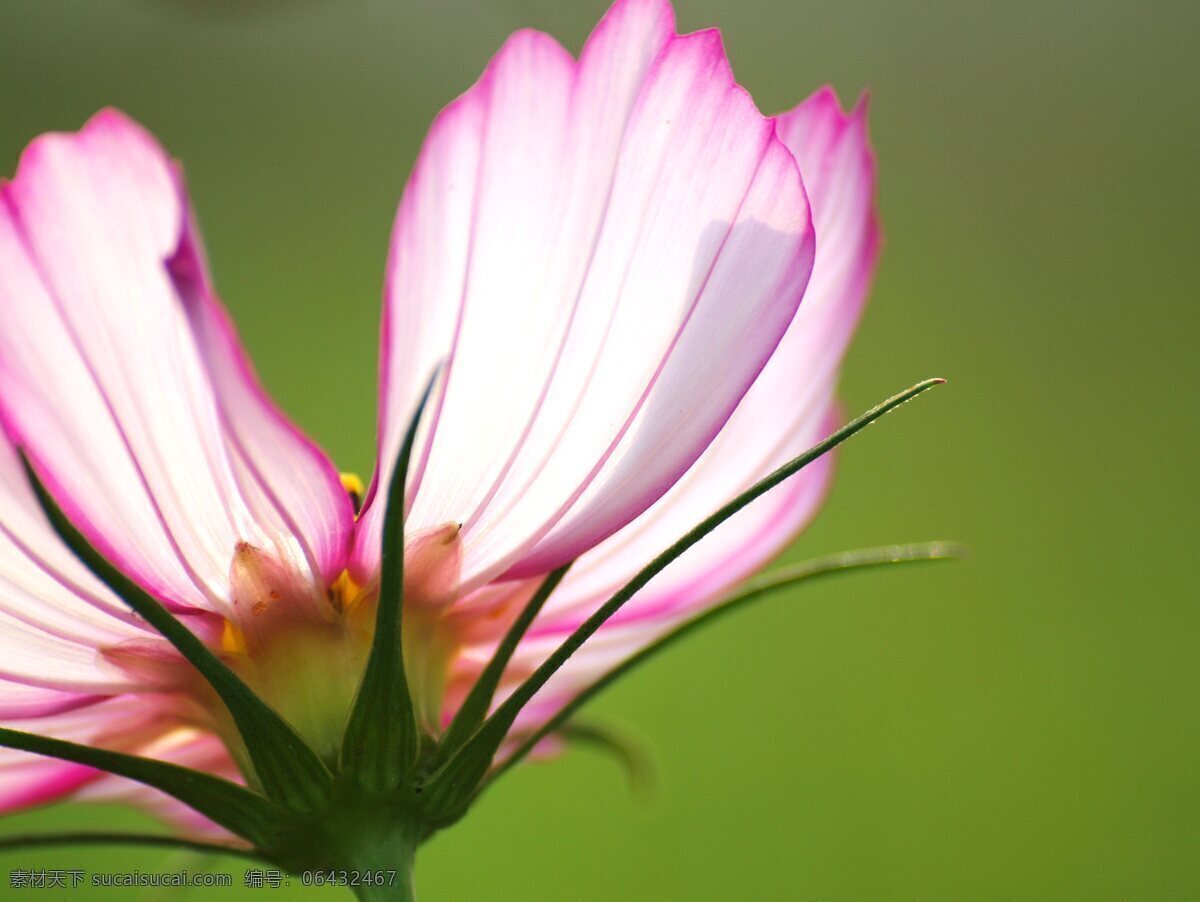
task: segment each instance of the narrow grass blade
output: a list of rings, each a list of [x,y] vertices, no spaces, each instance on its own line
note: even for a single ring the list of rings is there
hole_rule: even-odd
[[[315,809],[326,800],[332,777],[320,758],[279,714],[257,695],[193,633],[154,598],[105,559],[71,523],[41,482],[27,459],[22,459],[39,502],[57,534],[91,572],[174,646],[210,685],[227,708],[243,740],[254,769],[254,776],[270,799],[295,810],[303,811]]]
[[[376,791],[394,789],[412,768],[418,752],[418,727],[405,671],[401,638],[403,600],[404,533],[407,473],[417,430],[437,377],[436,372],[428,383],[409,424],[394,467],[387,493],[382,537],[381,574],[373,641],[368,660],[345,730],[341,752],[341,770],[355,778],[363,787]]]
[[[497,708],[468,742],[441,768],[432,775],[423,790],[427,815],[436,818],[455,818],[465,808],[519,712],[549,679],[599,628],[656,575],[734,514],[879,418],[944,380],[930,378],[890,398],[844,426],[822,442],[779,468],[712,514],[654,559],[575,631]]]
[[[612,668],[582,690],[552,718],[522,741],[521,745],[488,776],[487,783],[492,782],[526,756],[542,739],[559,732],[584,705],[610,685],[675,643],[706,625],[775,592],[818,577],[894,564],[959,559],[966,554],[960,545],[943,542],[929,542],[864,549],[828,555],[778,570],[755,579],[734,596],[694,616]]]
[[[287,813],[266,799],[224,779],[169,763],[83,745],[0,727],[0,746],[59,759],[91,767],[153,787],[175,798],[234,833],[262,848],[271,845]]]
[[[439,748],[441,760],[447,760],[478,728],[483,722],[504,672],[518,644],[545,603],[570,568],[569,564],[552,572],[543,582],[506,633],[496,651],[464,701],[447,730]]]

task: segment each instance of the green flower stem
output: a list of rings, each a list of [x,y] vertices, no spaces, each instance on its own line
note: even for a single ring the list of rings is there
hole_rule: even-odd
[[[408,792],[402,791],[380,792],[363,787],[355,775],[342,775],[334,782],[329,805],[324,811],[293,820],[290,832],[269,849],[264,850],[264,856],[280,867],[300,877],[304,886],[338,886],[361,899],[409,902],[414,899],[413,870],[416,850],[429,831],[412,807]]]
[[[413,879],[414,861],[418,840],[416,833],[404,832],[384,839],[377,845],[372,845],[356,863],[352,870],[357,872],[358,884],[351,887],[357,898],[366,902],[415,902],[416,897]],[[364,882],[368,874],[382,878],[377,882],[373,878]]]

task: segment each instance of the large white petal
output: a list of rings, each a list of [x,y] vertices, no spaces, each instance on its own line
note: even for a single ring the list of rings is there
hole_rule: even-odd
[[[81,801],[131,804],[169,825],[173,834],[203,840],[245,846],[246,841],[234,835],[178,800],[146,785],[108,774],[103,774],[81,786],[74,796]],[[187,727],[177,727],[156,734],[138,749],[137,754],[220,777],[238,783],[245,783],[233,760],[219,738],[211,733]]]
[[[799,162],[812,202],[818,238],[816,263],[803,304],[779,347],[722,431],[697,462],[654,506],[577,561],[520,647],[512,665],[513,679],[529,672],[568,634],[654,557],[709,514],[779,466],[837,429],[838,417],[834,393],[837,370],[864,303],[880,244],[874,209],[874,164],[867,137],[865,107],[845,115],[832,92],[825,88],[780,120],[779,130]],[[534,713],[553,710],[587,682],[695,612],[722,597],[780,552],[815,514],[827,490],[834,468],[829,454],[730,519],[649,583],[558,673],[536,699]],[[469,650],[463,668],[490,656],[491,644]]]
[[[157,752],[164,747],[163,738],[180,734],[180,721],[163,709],[163,700],[128,695],[113,697],[93,704],[30,721],[6,719],[0,722],[4,726],[79,744],[152,757],[171,757]],[[86,766],[0,747],[0,813],[57,801],[83,792],[92,784],[129,783]],[[207,742],[220,744],[214,737]]]
[[[14,439],[23,446],[60,504],[97,547],[159,597],[178,606],[226,610],[230,561],[239,540],[274,549],[302,569],[337,570],[347,540],[350,512],[328,493],[329,469],[284,423],[258,390],[228,331],[214,325],[194,247],[185,241],[188,217],[176,171],[150,136],[119,114],[106,110],[75,135],[45,135],[28,147],[0,205],[0,413]],[[306,519],[295,515],[307,492],[317,507]]]
[[[539,629],[567,629],[696,523],[780,465],[818,442],[836,428],[834,393],[837,371],[864,303],[879,244],[874,208],[874,164],[867,137],[865,107],[845,115],[831,89],[823,89],[780,120],[779,130],[800,165],[811,198],[818,237],[817,259],[803,304],[771,359],[719,436],[691,470],[654,507],[580,560],[550,603]],[[789,483],[736,516],[660,575],[618,617],[623,620],[703,605],[774,557],[816,511],[832,473],[827,459],[806,469]]]
[[[464,582],[474,586],[494,576],[546,570],[603,538],[646,508],[691,464],[720,428],[775,346],[793,315],[809,273],[812,239],[807,205],[794,162],[732,76],[716,33],[674,37],[670,7],[656,0],[624,0],[613,7],[587,44],[577,65],[547,36],[517,34],[494,59],[481,81],[437,121],[403,201],[394,240],[385,333],[381,458],[385,474],[416,394],[436,361],[445,360],[444,380],[418,449],[410,522],[417,529],[452,521],[464,523]],[[378,504],[365,515],[357,557],[360,576],[369,574],[376,559]]]
[[[215,295],[207,275],[196,228],[190,221],[179,249],[170,262],[171,272],[183,303],[214,392],[224,436],[242,497],[258,523],[264,524],[273,535],[296,537],[308,562],[326,585],[334,581],[345,567],[353,532],[354,506],[327,456],[281,412],[264,390],[239,339],[231,318]]]
[[[0,716],[53,711],[76,704],[79,695],[104,694],[138,688],[139,682],[104,660],[99,650],[127,640],[144,640],[154,635],[138,623],[122,601],[114,597],[59,540],[42,513],[14,448],[0,435]]]

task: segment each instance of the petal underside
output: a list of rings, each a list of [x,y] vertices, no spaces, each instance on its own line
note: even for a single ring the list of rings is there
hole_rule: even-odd
[[[555,592],[514,659],[510,683],[527,673],[648,562],[711,512],[779,466],[835,431],[840,419],[835,393],[838,369],[861,313],[880,247],[874,204],[875,168],[867,134],[865,106],[844,114],[834,93],[826,87],[779,120],[778,130],[799,163],[810,196],[818,235],[816,261],[804,301],[780,345],[719,435],[681,479],[643,514],[581,557]],[[552,711],[581,686],[700,609],[715,602],[781,552],[817,512],[829,488],[833,470],[833,456],[827,454],[787,483],[743,510],[654,578],[550,681],[521,719],[532,724],[546,711]],[[470,671],[491,652],[489,642],[467,652],[462,667]]]
[[[383,479],[416,396],[436,365],[444,367],[414,460],[410,516],[415,529],[462,523],[464,588],[548,571],[597,543],[645,510],[692,464],[719,430],[771,354],[794,314],[809,275],[814,245],[808,206],[794,160],[733,77],[716,32],[675,36],[670,6],[657,0],[622,0],[608,12],[575,62],[553,39],[533,31],[514,34],[472,89],[438,116],[409,182],[393,233],[384,322],[380,446]],[[357,575],[371,575],[377,562],[379,505],[367,506],[354,555]]]
[[[229,565],[239,540],[274,549],[317,578],[335,577],[344,560],[353,515],[332,467],[279,413],[261,391],[207,282],[178,172],[152,138],[118,112],[102,111],[77,134],[45,134],[25,150],[13,181],[0,187],[0,303],[6,327],[0,333],[0,418],[65,511],[94,545],[154,595],[176,607],[227,611]]]

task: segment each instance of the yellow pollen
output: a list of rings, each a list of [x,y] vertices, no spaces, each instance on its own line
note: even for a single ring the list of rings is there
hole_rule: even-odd
[[[221,646],[223,650],[230,653],[243,654],[247,653],[247,648],[244,633],[239,627],[227,619],[225,622],[221,639]]]
[[[358,603],[362,595],[362,588],[350,576],[348,571],[343,571],[330,587],[330,594],[335,600],[335,606],[342,610],[350,610]]]
[[[340,480],[344,489],[352,500],[356,514],[361,508],[365,493],[365,486],[362,480],[357,474],[350,472],[344,472],[340,474]]]

